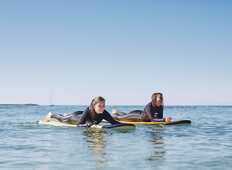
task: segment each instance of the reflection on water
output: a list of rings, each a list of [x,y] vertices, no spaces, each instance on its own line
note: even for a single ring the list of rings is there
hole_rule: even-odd
[[[164,159],[166,151],[165,148],[165,142],[162,136],[163,130],[164,132],[164,127],[160,126],[151,126],[147,132],[148,135],[150,139],[148,140],[151,146],[151,154],[148,159],[149,161],[162,160]]]
[[[126,170],[143,169],[141,170],[160,169],[170,169],[174,170],[185,169],[191,170],[200,169],[217,169],[230,170],[232,166],[232,147],[231,143],[232,139],[232,107],[208,107],[204,106],[194,107],[166,107],[165,114],[173,117],[177,120],[182,119],[192,119],[192,125],[174,126],[163,126],[165,127],[153,126],[137,125],[136,128],[128,130],[127,128],[96,130],[91,129],[56,127],[39,125],[34,123],[50,111],[62,113],[67,112],[71,112],[85,109],[81,106],[56,106],[52,107],[42,106],[31,107],[27,106],[13,107],[15,106],[3,107],[0,106],[1,123],[0,132],[1,136],[0,143],[0,169],[75,169],[88,170],[99,169],[110,170],[115,169]],[[126,111],[143,108],[139,106],[119,106],[119,110]]]
[[[106,141],[105,136],[109,141],[109,136],[113,135],[114,133],[118,135],[127,135],[134,132],[136,128],[135,127],[131,127],[127,126],[129,127],[119,127],[112,129],[97,129],[89,128],[83,131],[84,138],[90,151],[90,154],[96,163],[96,167],[99,168],[104,168],[108,166],[108,164],[107,166],[108,161],[112,161],[112,159],[110,159],[110,154],[108,149],[108,155],[107,157]],[[117,143],[116,143],[110,145],[113,146],[114,144],[118,145],[122,140],[123,142],[124,138],[118,138]],[[121,149],[129,147],[128,146],[128,144],[126,142],[124,145],[120,147]]]
[[[90,128],[83,131],[83,135],[86,137],[86,141],[88,145],[88,147],[91,151],[93,157],[96,163],[96,167],[99,168],[105,167],[104,166],[106,162],[106,159],[104,155],[105,155],[105,142],[103,138],[103,131],[100,129],[92,129]]]

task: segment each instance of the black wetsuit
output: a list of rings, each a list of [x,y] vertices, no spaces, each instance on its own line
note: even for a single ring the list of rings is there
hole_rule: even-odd
[[[140,110],[134,110],[128,113],[120,112],[118,112],[114,114],[115,116],[113,117],[117,120],[128,121],[159,121],[163,121],[163,106],[157,107],[153,107],[152,103],[150,102],[145,106],[144,111]]]
[[[95,124],[99,124],[103,119],[107,121],[112,124],[121,124],[121,123],[115,120],[110,114],[110,113],[105,110],[104,111],[104,112],[100,114],[94,113],[96,114],[92,114],[89,108],[89,106],[82,114],[82,116],[81,116],[79,124],[88,124],[90,125]]]
[[[144,116],[146,116],[150,119],[163,119],[163,106],[158,107],[154,107],[151,102],[147,104],[144,109]]]
[[[110,114],[110,113],[105,110],[104,111],[103,113],[99,114],[96,113],[92,114],[88,106],[85,111],[77,111],[73,113],[71,113],[67,115],[54,114],[50,117],[53,118],[55,118],[62,122],[66,122],[74,124],[88,124],[86,125],[90,126],[94,124],[98,124],[104,119],[110,123],[113,124],[121,124],[121,123],[115,120]]]

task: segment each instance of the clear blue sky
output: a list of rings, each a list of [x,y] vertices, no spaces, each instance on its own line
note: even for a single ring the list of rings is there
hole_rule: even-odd
[[[144,104],[149,101],[152,92],[159,91],[164,92],[166,104],[232,104],[232,7],[232,1],[220,0],[167,1],[150,1],[122,0],[112,1],[108,0],[102,1],[42,0],[38,1],[24,0],[19,0],[0,1],[0,75],[1,79],[0,90],[0,103],[28,103],[49,104],[49,95],[53,92],[53,103],[58,104],[88,104],[92,96],[101,95],[107,99],[108,104]]]

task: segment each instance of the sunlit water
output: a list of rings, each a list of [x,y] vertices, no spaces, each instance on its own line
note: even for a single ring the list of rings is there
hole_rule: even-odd
[[[113,169],[117,170],[152,169],[211,169],[231,169],[232,165],[232,107],[212,106],[201,106],[169,107],[165,108],[165,114],[173,117],[176,119],[192,119],[192,125],[158,126],[151,126],[139,125],[134,129],[125,129],[121,130],[117,129],[94,130],[83,128],[67,128],[39,125],[35,122],[50,111],[62,113],[85,109],[85,107],[77,106],[56,106],[52,107],[46,106],[1,105],[0,106],[0,169],[40,169],[44,170],[49,169],[79,169],[83,170],[88,169]],[[108,108],[108,112],[115,108],[124,112],[136,109],[142,109],[142,106],[117,106]]]

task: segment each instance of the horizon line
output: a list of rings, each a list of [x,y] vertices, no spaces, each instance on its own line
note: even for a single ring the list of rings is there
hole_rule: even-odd
[[[34,106],[89,106],[89,104],[51,104],[53,105],[49,104],[44,104],[28,103],[9,103],[3,104],[5,103],[0,103],[0,105],[17,105]],[[232,106],[232,104],[170,104],[166,105],[163,105],[167,107],[172,106]],[[108,105],[105,106],[143,106],[145,105],[137,104],[112,104]]]

